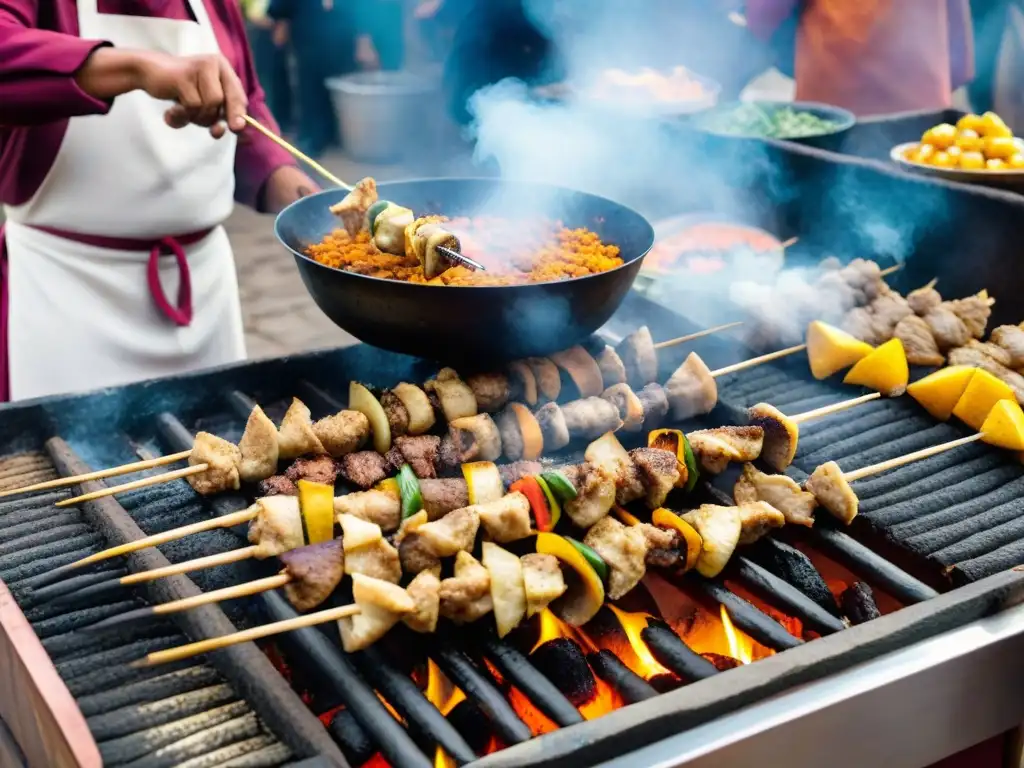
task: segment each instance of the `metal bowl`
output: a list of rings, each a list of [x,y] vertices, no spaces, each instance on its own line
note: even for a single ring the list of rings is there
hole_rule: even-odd
[[[971,170],[956,168],[945,168],[928,165],[908,160],[905,155],[912,149],[918,146],[921,142],[906,142],[893,147],[890,153],[890,158],[904,169],[920,174],[958,182],[999,188],[1024,189],[1024,169],[991,170]],[[1024,152],[1024,140],[1015,137],[1015,142],[1022,152]]]
[[[718,137],[749,140],[771,138],[778,140],[793,142],[828,150],[838,150],[842,143],[844,137],[857,122],[856,116],[847,110],[823,103],[804,101],[786,102],[760,101],[734,102],[720,104],[693,117],[690,124],[698,131]],[[717,130],[711,121],[745,104],[755,105],[768,114],[786,108],[813,114],[820,118],[833,121],[838,124],[832,130],[807,136],[787,137],[767,137],[753,134],[747,135]]]
[[[328,208],[346,194],[340,190],[325,191],[297,201],[279,214],[274,228],[279,240],[293,253],[303,281],[317,305],[337,325],[364,342],[388,350],[447,362],[480,365],[501,363],[526,356],[542,356],[581,342],[606,322],[626,296],[655,237],[652,226],[640,213],[605,198],[548,185],[473,178],[421,180],[380,184],[379,195],[415,210],[418,214],[441,213],[454,217],[499,212],[512,218],[529,217],[560,220],[568,227],[588,227],[605,242],[619,246],[625,264],[609,271],[572,280],[511,286],[433,286],[370,277],[326,266],[305,255],[306,249],[340,226]]]

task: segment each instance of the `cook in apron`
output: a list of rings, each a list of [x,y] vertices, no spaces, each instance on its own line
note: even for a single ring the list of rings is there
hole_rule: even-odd
[[[194,125],[175,131],[164,123],[164,113],[171,105],[138,91],[118,97],[107,115],[71,118],[55,163],[35,195],[24,204],[5,208],[7,257],[2,280],[6,293],[6,360],[11,400],[111,386],[245,359],[245,350],[237,282],[230,244],[221,225],[233,207],[235,135],[214,140],[206,129]],[[81,37],[106,40],[118,47],[152,50],[180,56],[220,53],[203,1],[189,0],[195,22],[97,13],[97,0],[77,0]]]

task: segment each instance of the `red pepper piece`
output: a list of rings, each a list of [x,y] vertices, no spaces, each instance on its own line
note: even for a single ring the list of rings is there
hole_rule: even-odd
[[[543,532],[550,532],[553,527],[550,510],[548,506],[545,494],[536,479],[532,476],[525,476],[510,486],[510,492],[520,492],[528,499],[534,518],[537,530]]]

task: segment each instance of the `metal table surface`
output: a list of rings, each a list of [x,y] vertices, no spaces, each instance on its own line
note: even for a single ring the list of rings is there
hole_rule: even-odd
[[[757,704],[604,764],[598,768],[715,768],[764,764],[766,755],[783,756],[787,768],[862,768],[873,765],[888,768],[922,768],[1024,723],[1024,605],[1017,605],[1003,612]]]

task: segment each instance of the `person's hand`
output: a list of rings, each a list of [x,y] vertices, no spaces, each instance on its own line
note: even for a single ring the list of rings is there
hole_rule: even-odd
[[[418,20],[423,20],[433,18],[441,8],[444,0],[421,0],[414,9],[414,18]]]
[[[380,62],[379,55],[370,36],[368,35],[361,35],[357,38],[355,54],[356,63],[365,70],[375,70],[380,68]]]
[[[263,206],[267,212],[276,214],[295,201],[320,190],[319,186],[303,172],[294,166],[282,166],[275,170],[266,181],[263,191]]]

